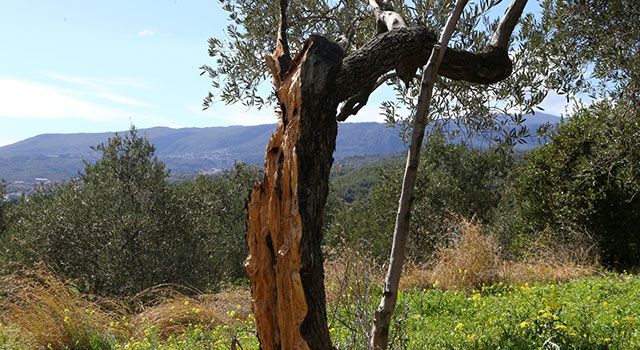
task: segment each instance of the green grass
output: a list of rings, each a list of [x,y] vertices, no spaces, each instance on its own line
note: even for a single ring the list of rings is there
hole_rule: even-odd
[[[594,277],[561,284],[542,284],[519,286],[499,284],[469,293],[433,289],[408,291],[401,294],[392,332],[392,349],[543,349],[545,343],[555,343],[562,349],[640,349],[640,278],[632,275]],[[117,339],[108,349],[160,350],[189,349],[231,349],[234,342],[237,349],[258,349],[253,320],[250,316],[247,320],[230,325],[220,325],[210,328],[200,325],[192,325],[185,333],[162,339],[152,324],[139,336],[127,339]],[[340,349],[366,349],[361,335],[351,329],[362,329],[350,308],[335,311],[349,317],[329,317],[335,320],[330,326],[335,345]],[[19,349],[14,330],[10,331],[7,325],[0,325],[0,349]],[[106,349],[102,346],[95,349]]]
[[[561,349],[640,349],[640,280],[636,277],[624,277],[590,278],[575,282],[557,285],[541,285],[517,287],[498,285],[469,294],[459,292],[419,291],[404,294],[400,302],[404,316],[400,321],[402,332],[397,332],[396,342],[409,349],[421,349],[427,345],[431,349],[541,349],[546,342],[558,344]]]

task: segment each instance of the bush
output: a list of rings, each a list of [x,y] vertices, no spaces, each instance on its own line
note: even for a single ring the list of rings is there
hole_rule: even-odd
[[[82,288],[109,295],[133,294],[155,285],[166,283],[184,284],[201,289],[211,289],[223,280],[235,279],[242,275],[242,261],[245,257],[244,246],[244,204],[250,181],[257,177],[257,170],[240,166],[215,178],[202,177],[191,184],[168,185],[167,180],[168,174],[163,164],[154,157],[154,147],[133,128],[126,136],[117,135],[106,144],[95,147],[103,156],[94,164],[86,164],[84,174],[66,184],[53,186],[23,200],[16,206],[17,220],[11,226],[6,239],[10,260],[26,263],[43,262],[57,273],[72,280]]]
[[[459,221],[459,216],[474,218],[481,223],[491,220],[495,207],[500,200],[500,191],[511,168],[512,163],[510,154],[499,149],[480,150],[471,148],[465,145],[456,145],[445,142],[442,136],[433,134],[423,149],[421,164],[416,184],[408,253],[411,258],[424,261],[429,258],[436,244],[443,241],[452,227]],[[379,182],[375,184],[366,198],[355,201],[340,212],[336,214],[327,234],[327,245],[334,246],[340,244],[343,240],[349,245],[362,250],[379,261],[385,261],[389,256],[402,180],[402,168],[385,168]]]
[[[640,166],[640,131],[637,113],[626,111],[622,105],[616,106],[602,102],[590,108],[577,111],[552,137],[553,142],[530,153],[525,164],[518,172],[514,182],[514,197],[519,206],[514,232],[519,236],[531,236],[550,228],[557,242],[596,242],[603,262],[609,267],[626,268],[640,265]]]
[[[180,216],[182,241],[182,246],[187,248],[188,256],[184,257],[186,265],[184,273],[191,285],[207,289],[215,288],[220,281],[232,282],[245,276],[243,264],[248,253],[246,239],[246,204],[251,186],[259,177],[260,173],[256,167],[236,164],[234,168],[214,177],[200,176],[193,181],[180,183],[172,188],[176,214]]]
[[[0,180],[0,239],[2,238],[3,234],[6,229],[5,209],[6,203],[5,205],[4,197],[6,193],[6,186],[4,182]]]

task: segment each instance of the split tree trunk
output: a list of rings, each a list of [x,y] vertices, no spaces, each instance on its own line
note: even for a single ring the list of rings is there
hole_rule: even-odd
[[[294,61],[281,60],[277,50],[270,62],[275,79],[277,94],[281,109],[277,131],[270,139],[266,151],[264,180],[254,186],[249,206],[248,234],[249,254],[245,266],[251,282],[254,312],[259,339],[263,350],[290,349],[331,349],[325,302],[323,259],[321,250],[322,230],[322,216],[328,192],[329,173],[333,160],[337,130],[336,112],[338,101],[331,97],[334,79],[342,61],[343,51],[338,45],[322,37],[316,36],[310,38]]]
[[[249,255],[244,265],[251,282],[254,315],[261,348],[266,350],[321,349],[332,349],[327,323],[322,249],[322,216],[328,192],[329,175],[335,147],[337,128],[336,118],[338,102],[347,101],[348,110],[341,114],[342,120],[358,111],[376,85],[381,76],[395,69],[399,72],[412,72],[418,67],[424,64],[436,41],[436,35],[428,28],[420,27],[395,29],[379,35],[343,60],[344,51],[339,45],[319,36],[311,36],[295,59],[291,59],[286,38],[286,20],[287,0],[280,0],[281,17],[276,50],[267,60],[273,76],[281,111],[277,132],[273,134],[266,148],[264,180],[254,186],[248,208],[249,214],[247,240],[249,245]],[[493,43],[486,50],[476,53],[448,49],[438,73],[451,79],[491,85],[510,76],[512,65],[505,47]],[[506,16],[516,21],[499,30],[498,38],[509,37],[527,0],[514,0]]]

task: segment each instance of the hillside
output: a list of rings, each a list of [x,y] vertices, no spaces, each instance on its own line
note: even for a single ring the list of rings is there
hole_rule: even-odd
[[[172,129],[165,127],[156,127],[142,130],[156,147],[156,155],[166,163],[173,174],[191,174],[199,172],[215,172],[229,167],[239,161],[254,164],[261,164],[264,156],[264,148],[276,125],[267,125]],[[28,187],[36,177],[58,182],[76,176],[82,168],[82,159],[93,161],[97,155],[90,147],[107,141],[113,132],[100,133],[50,134],[43,134],[0,148],[0,179],[4,179],[16,191],[16,187]],[[340,123],[334,158],[338,161],[354,157],[378,157],[401,152],[407,149],[399,137],[399,130],[380,123]],[[526,122],[530,130],[534,130],[541,124],[547,122],[556,123],[560,118],[540,113]],[[520,146],[520,149],[526,149],[538,146],[536,141]],[[476,138],[471,142],[482,145],[485,143]],[[13,184],[22,180],[24,184]]]

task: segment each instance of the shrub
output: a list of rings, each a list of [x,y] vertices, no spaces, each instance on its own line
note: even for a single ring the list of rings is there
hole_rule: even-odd
[[[168,173],[163,165],[154,155],[154,147],[133,128],[126,136],[117,135],[106,144],[95,147],[103,156],[94,164],[86,164],[84,174],[66,184],[52,186],[22,200],[15,208],[17,213],[5,240],[10,248],[5,254],[11,260],[31,264],[41,261],[63,276],[71,279],[82,289],[109,295],[121,295],[132,294],[162,283],[174,283],[187,285],[200,289],[215,288],[222,280],[233,280],[243,275],[242,262],[246,255],[244,245],[244,203],[251,182],[258,176],[255,169],[239,165],[234,169],[214,178],[201,177],[192,183],[185,183],[173,186],[167,183]]]
[[[512,161],[509,153],[496,149],[481,150],[471,148],[465,145],[456,145],[445,142],[442,136],[433,133],[423,149],[421,165],[416,183],[408,252],[410,258],[423,261],[428,260],[437,244],[445,239],[450,230],[457,222],[459,216],[474,218],[482,223],[489,221],[494,214],[494,209],[500,199],[500,191],[510,170]],[[327,244],[334,246],[343,241],[352,247],[362,250],[380,262],[386,260],[389,255],[402,179],[402,168],[387,168],[383,173],[379,182],[375,184],[367,197],[356,201],[335,215],[327,233]]]
[[[587,242],[594,241],[598,244],[602,262],[611,267],[626,268],[640,265],[640,166],[640,130],[637,119],[638,115],[631,110],[625,110],[623,104],[616,106],[606,103],[601,103],[590,108],[577,111],[552,137],[553,142],[527,155],[527,160],[515,179],[515,198],[519,206],[519,221],[514,230],[521,237],[531,236],[550,228],[556,240],[560,242]]]
[[[217,176],[200,176],[193,181],[180,183],[172,187],[175,214],[180,216],[181,228],[176,234],[181,236],[182,241],[181,246],[185,248],[183,257],[185,265],[183,273],[190,285],[207,289],[215,288],[221,281],[232,282],[245,276],[243,264],[248,253],[246,239],[246,202],[252,185],[260,176],[258,168],[237,163],[233,168]]]

